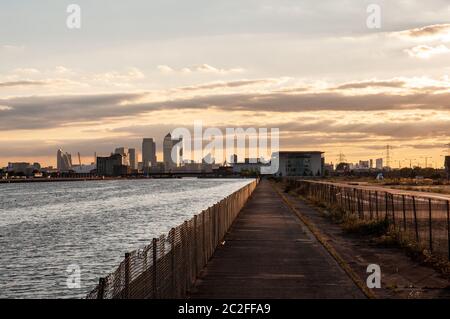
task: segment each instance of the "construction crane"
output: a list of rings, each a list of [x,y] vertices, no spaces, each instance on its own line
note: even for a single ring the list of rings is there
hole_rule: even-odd
[[[82,164],[81,163],[81,159],[80,152],[78,152],[79,168],[80,167],[81,169]]]

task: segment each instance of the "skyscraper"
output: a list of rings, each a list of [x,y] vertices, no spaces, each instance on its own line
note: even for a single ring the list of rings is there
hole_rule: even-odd
[[[177,145],[177,144],[182,142],[182,138],[176,139],[172,139],[172,137],[170,133],[168,133],[165,137],[163,143],[163,158],[165,170],[168,171],[178,166],[178,165],[182,160],[182,155],[183,149],[181,145]],[[176,157],[172,159],[172,151],[175,146],[176,148],[175,152]]]
[[[135,148],[130,148],[128,151],[129,164],[132,170],[133,168],[133,170],[137,169],[137,163],[136,152]]]
[[[71,154],[64,152],[62,151],[64,150],[59,149],[57,152],[57,167],[58,171],[62,172],[69,171],[72,167],[72,163]]]
[[[156,167],[157,165],[156,150],[156,146],[154,141],[153,138],[144,138],[142,144],[142,168],[144,171],[148,170],[148,167]]]

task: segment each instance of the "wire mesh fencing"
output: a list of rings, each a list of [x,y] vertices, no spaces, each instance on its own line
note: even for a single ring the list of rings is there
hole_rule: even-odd
[[[437,256],[450,260],[450,201],[425,195],[417,196],[413,193],[389,191],[384,191],[356,186],[305,180],[291,180],[290,183],[302,194],[308,198],[321,203],[330,208],[340,209],[344,214],[348,214],[363,220],[387,220],[391,228],[404,240],[415,243],[421,249],[425,249]]]
[[[153,239],[150,244],[142,249],[126,253],[125,257],[116,270],[105,277],[99,279],[99,284],[87,295],[87,299],[164,299],[185,298],[200,272],[205,266],[222,240],[237,216],[257,186],[259,180],[255,180],[177,227],[171,229],[169,233]]]

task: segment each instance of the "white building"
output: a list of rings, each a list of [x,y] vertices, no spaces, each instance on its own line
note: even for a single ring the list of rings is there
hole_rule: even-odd
[[[166,172],[172,170],[178,166],[182,161],[182,154],[183,150],[182,143],[182,139],[173,139],[169,132],[165,137],[163,143],[163,160]],[[174,152],[175,158],[172,158],[172,149]]]
[[[90,174],[92,171],[96,169],[96,164],[84,165],[86,164],[81,164],[81,167],[80,165],[76,165],[72,166],[73,171],[78,174]]]
[[[128,153],[129,165],[132,170],[136,170],[137,168],[137,158],[136,149],[134,148],[130,148],[128,151]]]
[[[71,154],[62,151],[64,150],[60,149],[57,152],[57,167],[58,171],[62,172],[66,172],[72,169],[72,161]]]

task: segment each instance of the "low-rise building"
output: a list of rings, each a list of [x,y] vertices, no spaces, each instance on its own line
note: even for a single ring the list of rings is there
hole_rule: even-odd
[[[323,176],[324,172],[324,152],[316,151],[282,151],[273,154],[272,160],[278,160],[279,162],[278,176]]]
[[[8,173],[16,175],[21,175],[32,176],[34,172],[40,171],[41,167],[39,163],[34,163],[32,166],[30,163],[26,162],[9,162],[7,167],[6,169]]]

